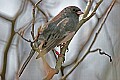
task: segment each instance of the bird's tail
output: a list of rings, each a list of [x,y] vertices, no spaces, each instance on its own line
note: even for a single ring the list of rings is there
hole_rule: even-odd
[[[35,50],[31,49],[30,53],[26,60],[20,69],[18,75],[20,77],[27,65],[33,56],[35,52]]]

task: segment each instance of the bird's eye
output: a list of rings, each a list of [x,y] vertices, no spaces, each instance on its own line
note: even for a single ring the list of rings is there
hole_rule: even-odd
[[[73,9],[74,12],[77,10]]]

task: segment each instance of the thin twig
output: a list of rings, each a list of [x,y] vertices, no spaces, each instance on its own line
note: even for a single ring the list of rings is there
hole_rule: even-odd
[[[34,5],[33,6],[33,12],[32,10],[33,14],[32,12],[33,17],[32,24],[32,29],[31,34],[34,41],[35,36],[34,35],[34,30],[35,18],[35,10],[37,6],[42,0],[40,0]]]
[[[46,22],[48,22],[48,18],[46,14],[45,15],[44,11],[41,10],[37,4],[36,6],[38,10],[39,11],[43,14],[46,20]],[[29,1],[33,4],[31,5],[35,5],[35,3],[31,0]]]
[[[5,14],[1,12],[0,13],[0,17],[3,18],[3,19],[11,22],[12,20],[12,18]]]
[[[33,39],[33,41],[35,36],[34,35],[34,29],[35,17],[35,4],[33,7],[33,12],[32,10],[33,14],[32,12],[33,17],[32,24],[32,29],[31,34]]]
[[[23,37],[19,32],[14,32],[16,33],[24,40],[28,42],[31,42],[31,40],[29,40]]]
[[[109,57],[111,63],[112,61],[112,60],[111,56],[103,51],[99,48],[92,50],[88,53],[92,53],[98,51],[99,51],[99,54],[102,55],[107,55],[105,56]]]
[[[88,0],[87,7],[86,5],[84,16],[83,14],[83,18],[87,17],[88,13],[89,14],[93,1],[94,0]]]

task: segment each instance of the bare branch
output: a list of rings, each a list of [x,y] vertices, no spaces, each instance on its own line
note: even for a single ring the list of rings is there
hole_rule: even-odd
[[[112,61],[112,59],[110,55],[101,50],[102,49],[97,48],[97,49],[92,50],[88,53],[92,53],[98,51],[100,51],[98,52],[102,55],[107,55],[105,56],[109,57],[111,63]]]
[[[46,14],[45,15],[44,11],[41,10],[38,5],[36,5],[37,9],[43,14],[46,20],[46,22],[48,22],[48,18]],[[35,5],[35,3],[31,0],[29,1],[33,4],[31,5]],[[42,1],[43,0],[41,0],[41,1]],[[38,3],[37,2],[37,4],[38,4]]]
[[[0,12],[0,17],[6,20],[11,22],[12,21],[11,17],[8,17],[10,16],[3,14],[5,13]]]
[[[12,42],[12,40],[15,34],[14,29],[14,23],[12,23],[11,31],[10,36],[8,40],[8,42],[5,48],[4,53],[3,63],[3,67],[1,75],[1,79],[4,80],[5,80],[5,76],[7,65],[7,57],[10,46]]]
[[[22,36],[19,32],[14,32],[17,33],[20,37],[21,35],[21,38],[28,42],[31,42],[31,40],[28,40]]]
[[[86,7],[85,12],[83,16],[83,18],[87,17],[88,13],[89,14],[93,1],[94,0],[88,0],[87,6]]]

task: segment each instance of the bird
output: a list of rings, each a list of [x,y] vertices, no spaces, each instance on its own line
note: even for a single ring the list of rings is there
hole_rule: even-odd
[[[40,52],[36,58],[37,59],[41,57],[41,55],[45,55],[46,54],[51,50],[57,46],[63,43],[65,43],[71,39],[74,35],[77,27],[77,25],[79,22],[79,17],[82,13],[83,15],[83,13],[80,8],[79,8],[76,6],[69,6],[65,8],[62,11],[52,19],[49,21],[44,25],[44,30],[41,32],[40,32],[38,37],[35,43],[37,44],[35,44],[38,48],[39,46]],[[35,52],[35,50],[31,49],[31,51],[28,57],[24,63],[20,71],[20,75],[18,76],[20,76],[24,69],[27,65],[31,59]]]
[[[79,22],[79,16],[84,13],[77,7],[75,6],[70,6],[65,8],[61,11],[61,12],[46,24],[45,23],[45,28],[41,34],[39,35],[38,40],[42,42],[40,52],[40,54],[36,57],[37,59],[41,57],[41,55],[45,55],[47,53],[52,49],[58,45],[64,43],[65,43],[71,39],[75,33],[77,25]]]

